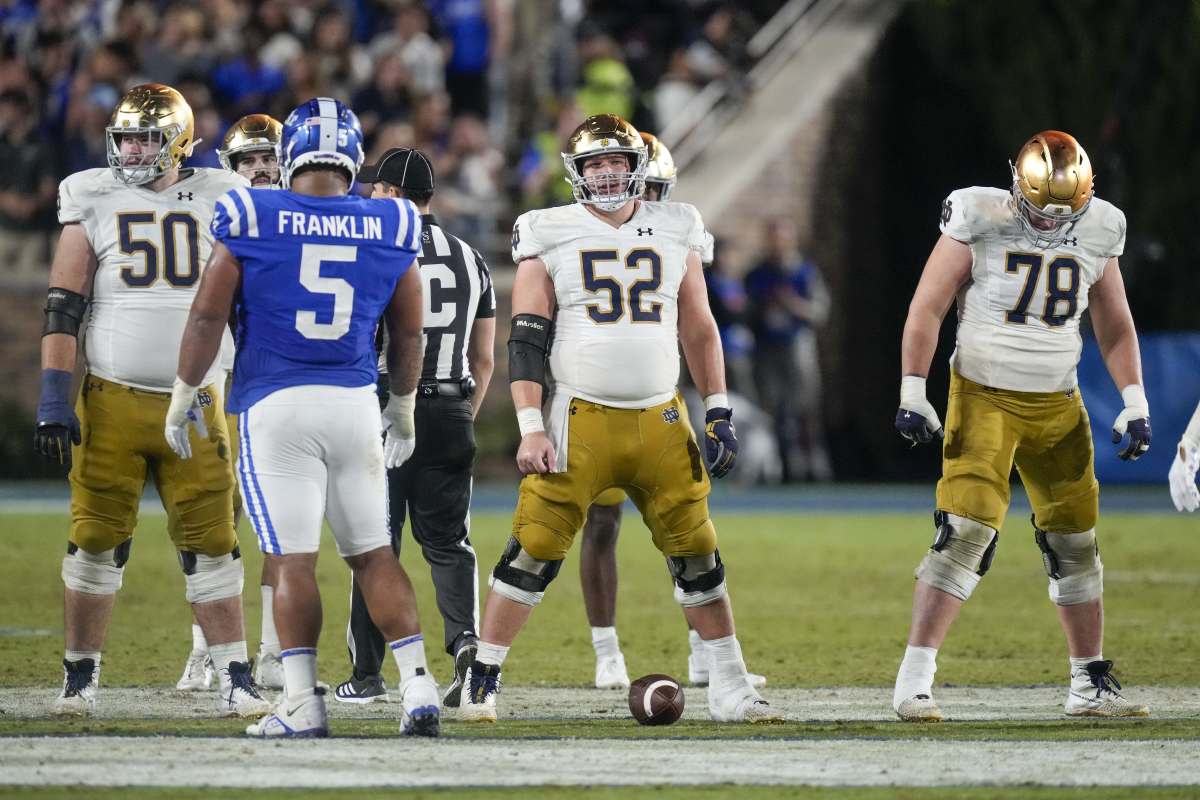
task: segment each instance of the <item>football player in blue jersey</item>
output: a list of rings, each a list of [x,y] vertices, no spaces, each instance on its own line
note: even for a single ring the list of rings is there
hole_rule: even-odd
[[[438,694],[428,670],[412,586],[392,553],[386,518],[385,468],[397,467],[413,452],[415,391],[421,365],[423,306],[420,274],[411,268],[420,243],[420,218],[412,202],[400,199],[374,200],[347,195],[363,159],[361,127],[353,111],[334,99],[316,98],[296,108],[284,123],[279,154],[283,191],[238,188],[219,198],[213,221],[215,245],[188,318],[165,432],[169,443],[183,458],[189,454],[201,364],[211,362],[236,296],[237,353],[228,408],[239,413],[239,474],[247,510],[264,554],[278,572],[273,611],[282,649],[285,695],[269,716],[247,728],[248,735],[264,737],[327,736],[328,728],[323,690],[317,687],[316,646],[322,622],[315,567],[323,518],[329,521],[339,553],[354,571],[372,617],[389,642],[401,674],[402,734],[436,736],[439,730]],[[381,417],[375,394],[374,328],[381,315],[388,325],[391,398]]]

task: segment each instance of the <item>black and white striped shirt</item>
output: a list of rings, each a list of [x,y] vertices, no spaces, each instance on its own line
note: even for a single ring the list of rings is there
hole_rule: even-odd
[[[476,319],[490,318],[496,315],[495,295],[488,267],[479,252],[457,237],[444,231],[431,213],[422,216],[422,247],[417,259],[423,283],[425,347],[421,381],[456,381],[471,374],[466,355],[472,326]],[[380,356],[379,372],[386,373],[386,346]]]

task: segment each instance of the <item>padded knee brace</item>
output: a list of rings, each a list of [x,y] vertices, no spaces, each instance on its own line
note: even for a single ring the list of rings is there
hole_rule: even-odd
[[[1049,532],[1038,529],[1035,522],[1035,540],[1042,553],[1043,562],[1049,578],[1049,597],[1056,604],[1062,606],[1082,604],[1100,597],[1103,592],[1103,568],[1094,529],[1079,533],[1070,534]]]
[[[97,553],[90,553],[72,543],[68,543],[67,554],[64,558],[61,575],[64,583],[71,590],[83,593],[98,595],[111,595],[120,589],[123,583],[123,571],[131,551],[132,540],[128,539],[117,547]]]
[[[990,569],[999,535],[995,529],[970,519],[938,510],[933,516],[937,530],[933,544],[915,571],[915,577],[926,584],[964,601],[970,597],[982,576]]]
[[[724,568],[718,550],[706,556],[667,557],[668,567],[675,583],[674,598],[682,607],[695,607],[707,605],[727,595]]]
[[[191,603],[205,603],[242,595],[244,580],[243,562],[240,556],[240,549],[236,548],[230,553],[220,556],[211,556],[179,550],[178,555],[186,580],[186,598]]]
[[[492,573],[489,583],[495,592],[515,602],[530,606],[539,604],[549,583],[557,576],[562,564],[561,560],[556,561],[537,559],[526,552],[515,538],[510,538],[509,543]]]

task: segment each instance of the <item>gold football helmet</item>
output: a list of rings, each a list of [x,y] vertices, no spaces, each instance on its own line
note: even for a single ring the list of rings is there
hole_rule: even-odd
[[[602,114],[588,117],[569,137],[566,150],[562,155],[570,184],[576,201],[593,205],[607,211],[615,211],[643,194],[649,158],[647,148],[637,130],[629,123],[617,115]],[[626,172],[595,174],[583,177],[583,163],[589,157],[609,153],[623,154],[628,157],[629,166]]]
[[[169,86],[153,83],[134,86],[123,97],[114,111],[106,131],[108,163],[116,178],[129,185],[141,185],[151,182],[170,170],[180,165],[184,158],[190,156],[195,143],[193,112],[181,94]],[[131,135],[140,142],[140,148],[130,153],[122,153],[122,141]]]
[[[656,136],[643,131],[640,135],[648,150],[648,166],[645,180],[647,199],[651,200],[666,201],[677,182],[677,171],[672,157],[669,150]],[[657,196],[649,196],[653,193]]]
[[[252,114],[243,117],[233,124],[226,133],[220,146],[216,150],[221,165],[227,170],[236,172],[238,156],[252,152],[265,150],[276,153],[281,138],[282,124],[267,114]],[[279,183],[278,170],[276,176],[272,183]]]
[[[1063,132],[1048,130],[1037,134],[1024,144],[1011,166],[1013,175],[1012,191],[1014,206],[1019,223],[1036,247],[1051,248],[1061,245],[1069,236],[1070,231],[1086,211],[1092,198],[1094,177],[1088,155],[1073,137]]]

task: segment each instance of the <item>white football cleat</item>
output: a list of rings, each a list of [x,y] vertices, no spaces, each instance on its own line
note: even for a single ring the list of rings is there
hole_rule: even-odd
[[[420,669],[418,674],[410,678],[398,688],[401,696],[402,712],[400,731],[402,735],[429,737],[438,737],[440,730],[440,713],[438,688],[432,677]]]
[[[50,710],[51,715],[61,717],[84,717],[91,716],[95,709],[99,675],[99,667],[91,658],[71,662],[63,659],[64,677],[63,687]]]
[[[463,695],[459,713],[459,719],[469,722],[488,722],[493,723],[497,721],[496,697],[500,690],[500,666],[484,665],[475,660],[467,672],[466,690]]]
[[[179,691],[205,691],[210,689],[215,675],[214,665],[207,651],[200,651],[192,650],[189,655],[181,677],[174,688]]]
[[[280,651],[260,648],[255,661],[255,682],[259,687],[274,690],[282,690],[284,686],[284,676]]]
[[[599,689],[627,689],[631,686],[623,654],[618,651],[615,655],[597,658],[595,673],[595,687]]]
[[[781,722],[783,718],[758,693],[750,684],[747,675],[732,677],[727,681],[715,681],[710,683],[707,694],[710,717],[716,722],[739,722],[752,724]]]
[[[272,738],[323,738],[329,735],[327,715],[324,699],[324,690],[319,687],[299,701],[292,702],[285,696],[275,707],[273,711],[259,721],[246,727],[246,734],[253,737]]]
[[[221,688],[218,709],[221,716],[248,718],[259,718],[271,712],[271,704],[260,695],[252,677],[249,662],[231,662],[225,675],[221,676]]]
[[[1147,706],[1129,701],[1120,693],[1121,685],[1111,673],[1112,660],[1091,661],[1084,670],[1078,670],[1072,674],[1072,682],[1065,705],[1065,712],[1068,716],[1085,717],[1146,717],[1151,715]]]
[[[944,716],[936,702],[928,694],[918,694],[900,702],[894,709],[900,720],[908,722],[939,722],[944,720]]]
[[[688,668],[689,684],[698,687],[706,687],[709,682],[709,670],[706,657],[692,652],[688,658]],[[754,673],[747,673],[747,677],[752,687],[757,689],[765,686],[767,682],[766,676]]]

